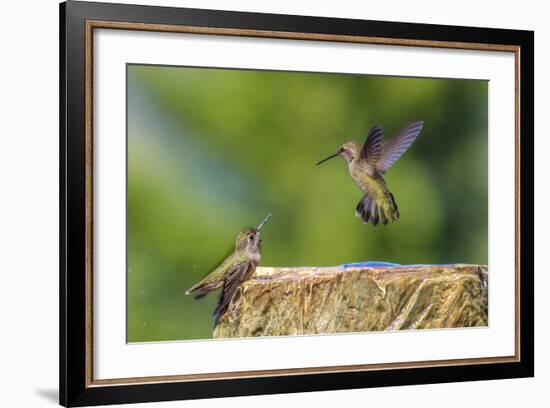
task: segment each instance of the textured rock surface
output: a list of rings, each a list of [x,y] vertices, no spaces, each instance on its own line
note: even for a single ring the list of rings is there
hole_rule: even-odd
[[[404,266],[358,264],[338,267],[258,268],[254,277],[242,285],[225,315],[221,317],[214,331],[214,338],[291,335],[367,331],[487,326],[488,322],[487,266],[459,264],[449,265],[426,265]]]

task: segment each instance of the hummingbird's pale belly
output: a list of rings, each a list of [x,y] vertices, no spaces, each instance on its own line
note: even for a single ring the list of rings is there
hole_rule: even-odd
[[[349,165],[350,175],[358,186],[365,194],[361,199],[356,208],[356,215],[361,217],[364,223],[371,221],[376,226],[380,220],[383,225],[396,221],[399,217],[398,209],[393,196],[381,174],[366,167],[366,165]]]
[[[352,178],[361,190],[371,196],[379,200],[385,199],[384,198],[389,191],[389,190],[384,180],[381,175],[376,175],[374,178],[367,173],[366,169],[358,168],[358,166],[350,166],[349,170]]]

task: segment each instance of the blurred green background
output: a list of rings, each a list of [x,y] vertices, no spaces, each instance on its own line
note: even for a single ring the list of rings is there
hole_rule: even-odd
[[[336,265],[361,261],[386,261],[404,264],[460,262],[486,264],[488,260],[488,183],[487,156],[488,82],[472,80],[407,78],[355,75],[128,65],[128,203],[128,287],[128,342],[211,338],[216,293],[198,301],[183,293],[215,267],[232,251],[237,231],[256,224],[271,211],[273,218],[263,231],[262,266]],[[399,207],[401,220],[388,226],[363,225],[353,212],[362,195],[351,179],[344,161],[340,157],[318,167],[314,164],[351,138],[362,142],[371,126],[383,125],[386,139],[414,120],[425,120],[424,129],[417,140],[385,177]]]

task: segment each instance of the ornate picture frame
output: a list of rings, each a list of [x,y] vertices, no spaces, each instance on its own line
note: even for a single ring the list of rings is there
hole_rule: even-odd
[[[295,16],[69,1],[60,5],[60,318],[60,403],[65,406],[77,406],[299,392],[462,381],[530,377],[534,375],[534,143],[534,33],[527,31]],[[94,342],[94,196],[94,167],[97,163],[94,148],[94,48],[94,33],[101,29],[141,32],[275,39],[332,43],[336,46],[349,43],[429,49],[465,50],[512,53],[515,60],[515,133],[514,185],[515,219],[502,220],[515,225],[515,298],[509,300],[515,304],[514,354],[500,356],[361,364],[351,364],[174,375],[162,375],[99,379],[94,376],[94,355],[98,346]]]

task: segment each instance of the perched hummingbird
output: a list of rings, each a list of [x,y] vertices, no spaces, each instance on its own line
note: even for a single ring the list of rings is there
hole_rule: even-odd
[[[261,240],[261,235],[260,230],[267,221],[272,217],[270,213],[256,228],[250,227],[243,230],[237,235],[235,250],[225,261],[197,284],[186,291],[187,295],[195,292],[197,299],[206,295],[206,294],[219,288],[223,288],[214,312],[215,322],[217,322],[218,318],[225,313],[232,299],[241,283],[250,279],[254,273],[261,260],[260,248]]]
[[[356,216],[361,217],[364,223],[372,222],[376,226],[380,220],[385,225],[389,222],[393,222],[399,220],[399,214],[396,202],[383,177],[388,170],[414,142],[423,127],[423,120],[411,124],[400,130],[390,139],[383,144],[383,132],[381,127],[375,126],[370,130],[364,143],[361,147],[354,141],[346,142],[333,154],[317,163],[317,165],[340,155],[346,160],[351,177],[365,194],[359,202],[356,208]]]

